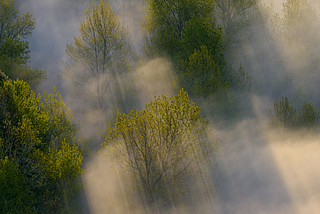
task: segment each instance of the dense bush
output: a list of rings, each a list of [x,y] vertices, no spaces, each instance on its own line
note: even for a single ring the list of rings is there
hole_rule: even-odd
[[[1,188],[0,195],[0,213],[19,213],[23,212],[32,213],[53,213],[71,211],[73,198],[81,185],[78,181],[82,171],[81,139],[77,134],[79,127],[72,120],[72,112],[66,108],[58,93],[40,95],[36,95],[27,83],[20,81],[13,82],[1,80],[0,85],[0,187]]]

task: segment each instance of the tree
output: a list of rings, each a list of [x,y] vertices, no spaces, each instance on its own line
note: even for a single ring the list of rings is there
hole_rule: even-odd
[[[298,61],[304,61],[300,67],[303,66],[307,69],[311,70],[318,68],[319,46],[320,44],[318,35],[320,34],[320,27],[316,24],[320,19],[320,17],[314,8],[311,2],[307,0],[287,0],[283,5],[282,11],[283,15],[276,14],[272,16],[271,21],[273,29],[274,38],[279,41],[279,43],[283,45],[282,50],[291,53],[286,56],[293,64],[297,57],[303,59]]]
[[[280,23],[279,27],[278,32],[282,32],[286,34],[285,35],[287,42],[298,42],[302,45],[316,45],[314,44],[310,44],[310,42],[318,41],[317,36],[320,32],[320,27],[314,22],[320,19],[315,9],[312,5],[310,1],[306,0],[287,0],[287,2],[283,4],[283,16]],[[305,32],[313,32],[306,35]],[[318,42],[315,43],[319,46]]]
[[[214,4],[212,0],[190,1],[185,0],[181,1],[167,1],[151,0],[147,2],[147,15],[145,20],[142,24],[145,49],[144,50],[146,54],[149,48],[154,48],[157,55],[158,54],[168,56],[175,62],[177,62],[180,54],[184,54],[181,46],[183,36],[189,22],[189,26],[194,27],[198,26],[201,28],[203,24],[207,27],[214,28],[214,8]],[[205,35],[200,37],[196,37],[192,38],[197,40],[192,42],[199,48],[202,43],[198,41],[209,35]],[[187,56],[187,59],[194,51],[194,45],[190,48],[192,53]],[[201,25],[193,25],[194,21],[202,23]],[[216,32],[220,32],[218,28]],[[203,32],[208,34],[208,31]],[[199,31],[194,33],[200,33]],[[211,34],[215,31],[212,29],[213,30]]]
[[[0,213],[7,212],[18,213],[22,210],[32,213],[56,213],[65,210],[70,210],[70,202],[74,200],[75,194],[79,194],[79,188],[81,185],[79,178],[82,172],[81,163],[82,165],[82,138],[77,133],[79,127],[73,122],[72,113],[66,107],[57,93],[42,96],[32,91],[29,85],[22,81],[13,81],[15,82],[0,80],[0,165],[2,165],[0,175],[0,187],[4,186],[8,190],[0,192],[0,198],[6,198],[6,205],[0,204]],[[5,195],[7,191],[12,191],[13,194]]]
[[[14,4],[14,0],[0,0],[0,59],[0,70],[6,74],[10,79],[22,79],[26,81],[35,89],[46,76],[45,72],[34,68],[30,68],[27,64],[29,62],[30,56],[29,46],[28,42],[21,40],[26,38],[31,35],[31,32],[34,28],[36,22],[32,15],[27,12],[26,14],[19,15],[19,11]]]
[[[202,96],[206,97],[211,94],[223,87],[224,82],[218,65],[214,62],[212,55],[208,51],[206,46],[202,46],[200,51],[195,50],[194,54],[190,56],[189,60],[181,60],[180,67],[179,71],[182,73],[178,75],[180,78],[180,83],[184,86],[187,91],[190,91],[191,96]]]
[[[270,128],[285,128],[290,130],[297,129],[306,129],[310,131],[319,129],[320,121],[320,114],[317,108],[317,106],[308,101],[302,104],[302,109],[297,111],[295,107],[291,105],[286,97],[282,97],[281,101],[278,104],[275,100],[274,108],[270,109],[269,120],[268,124]]]
[[[103,145],[107,151],[108,156],[121,165],[125,171],[132,172],[132,177],[137,183],[137,187],[147,203],[152,208],[176,202],[183,197],[187,197],[186,193],[197,175],[203,174],[199,168],[206,167],[210,168],[214,166],[213,157],[218,150],[219,146],[218,140],[214,141],[210,136],[211,132],[209,125],[209,121],[199,113],[200,109],[194,102],[190,101],[187,92],[181,90],[177,96],[168,97],[164,95],[160,97],[155,97],[154,101],[146,104],[144,109],[135,113],[126,114],[118,113],[117,117],[112,126],[109,127],[109,133],[105,138]]]
[[[172,60],[181,87],[185,89],[189,93],[192,98],[200,97],[218,103],[222,106],[227,107],[230,103],[235,104],[234,95],[235,91],[250,92],[250,77],[242,67],[237,71],[227,64],[223,54],[224,50],[223,42],[224,36],[222,29],[217,23],[215,16],[215,1],[207,0],[196,1],[192,0],[175,1],[167,1],[151,0],[147,2],[147,13],[145,21],[142,23],[143,49],[143,53],[150,58],[157,56],[164,56],[168,57]],[[232,105],[232,107],[227,115],[236,115],[236,105]],[[201,105],[206,103],[201,101]],[[226,109],[222,107],[221,110]]]
[[[14,0],[1,0],[0,2],[1,6],[1,10],[0,11],[1,17],[0,21],[1,25],[0,38],[0,43],[2,44],[6,39],[11,38],[11,40],[13,40],[20,37],[25,38],[31,35],[31,32],[34,28],[35,23],[35,19],[33,17],[32,19],[32,14],[27,13],[25,14],[19,15],[19,11],[14,4]],[[23,44],[26,45],[26,43]]]
[[[64,63],[64,68],[61,72],[60,78],[68,84],[74,95],[85,95],[86,99],[92,102],[95,107],[104,111],[111,107],[111,101],[115,94],[116,85],[124,79],[122,77],[128,73],[133,59],[133,54],[130,47],[128,31],[120,22],[118,18],[115,16],[114,11],[106,1],[100,1],[98,7],[93,3],[86,8],[84,15],[79,28],[81,37],[74,37],[75,42],[67,44],[66,53],[69,57],[70,61]]]
[[[320,122],[320,114],[318,110],[316,105],[315,105],[310,102],[305,102],[307,103],[304,103],[301,110],[298,114],[298,123],[299,127],[304,128],[311,130],[312,129],[317,130],[315,129],[319,128]]]
[[[19,172],[18,166],[14,162],[9,160],[6,156],[5,159],[0,159],[0,211],[3,213],[34,213],[35,211],[32,206],[29,206],[34,199],[34,195],[33,197],[31,190],[23,185],[25,178]]]
[[[52,149],[50,148],[45,160],[41,163],[46,166],[47,176],[48,177],[47,184],[49,193],[46,197],[46,199],[49,203],[49,210],[53,213],[80,213],[79,194],[82,189],[82,184],[80,176],[83,172],[82,163],[83,158],[78,145],[75,143],[69,143],[62,141],[61,149]]]
[[[319,67],[319,58],[320,54],[319,50],[320,42],[319,38],[320,30],[319,26],[316,24],[320,19],[320,17],[312,4],[310,0],[288,0],[283,4],[282,15],[276,14],[272,17],[271,22],[273,29],[274,38],[281,46],[281,50],[285,57],[286,63],[295,66],[289,67],[288,70],[299,78],[299,83],[305,84],[316,87],[316,83],[313,83],[312,79],[306,78],[309,76],[317,76],[316,71]],[[307,71],[310,75],[301,74],[301,70]],[[301,59],[297,62],[297,58]]]
[[[280,127],[289,128],[295,128],[297,119],[296,115],[297,115],[296,109],[294,106],[290,105],[289,101],[287,97],[282,97],[279,103],[275,102],[277,101],[275,99],[274,106],[269,112],[269,120],[268,124],[270,128],[276,128]]]
[[[251,8],[252,9],[256,6],[257,2],[256,0],[216,0],[217,8],[216,6],[217,14],[217,18],[219,23],[223,26],[223,30],[225,35],[224,45],[227,50],[231,44],[235,42],[239,42],[236,39],[241,30],[249,26],[251,21],[253,21],[250,12]]]

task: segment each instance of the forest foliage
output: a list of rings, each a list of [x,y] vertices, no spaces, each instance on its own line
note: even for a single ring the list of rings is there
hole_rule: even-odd
[[[109,133],[105,137],[102,152],[106,154],[113,161],[121,166],[123,170],[130,174],[131,180],[133,180],[133,186],[141,192],[143,199],[150,208],[157,209],[168,204],[172,206],[188,195],[192,189],[192,184],[201,173],[204,178],[209,178],[209,171],[203,172],[200,168],[214,169],[215,164],[213,160],[217,153],[219,148],[219,139],[213,138],[208,119],[204,116],[200,114],[200,107],[190,100],[186,91],[181,90],[178,95],[170,97],[164,95],[157,97],[151,102],[145,105],[144,109],[128,114],[118,113],[116,120],[109,127]]]
[[[25,39],[32,34],[32,31],[35,27],[36,21],[30,13],[22,14],[21,15],[18,9],[15,5],[13,0],[0,0],[0,24],[1,28],[0,33],[0,70],[8,76],[12,80],[21,79],[29,83],[33,89],[36,89],[42,80],[46,78],[46,74],[45,71],[36,69],[37,68],[31,68],[28,64],[30,60],[30,56],[29,43],[21,39]]]
[[[308,129],[306,130],[318,131],[320,127],[320,114],[316,105],[315,105],[309,101],[304,102],[302,105],[301,110],[297,110],[297,108],[290,104],[287,97],[282,97],[280,101],[278,102],[275,100],[273,108],[269,112],[269,116],[268,127],[271,129],[279,128],[283,128],[289,130]]]
[[[217,120],[234,119],[241,115],[239,113],[240,106],[236,100],[240,98],[238,94],[250,93],[251,79],[249,74],[240,66],[239,70],[234,69],[227,62],[224,56],[225,52],[225,34],[222,28],[217,22],[215,2],[210,0],[202,0],[200,1],[147,1],[146,6],[147,7],[145,19],[142,23],[142,51],[145,57],[150,58],[159,57],[168,57],[172,62],[175,68],[175,73],[179,81],[180,87],[185,89],[189,93],[192,98],[197,98],[200,106],[206,106],[213,110],[209,115]]]
[[[78,177],[83,173],[82,164],[82,156],[81,152],[84,141],[78,134],[79,127],[74,121],[71,110],[67,109],[57,91],[52,94],[37,95],[26,82],[20,81],[11,82],[11,80],[6,81],[2,80],[0,84],[0,158],[1,162],[0,173],[0,209],[1,213],[47,213],[66,212],[76,207],[76,196],[81,188],[81,183]]]
[[[93,0],[85,10],[79,26],[79,36],[73,36],[74,41],[66,45],[65,53],[67,57],[60,72],[60,78],[66,83],[73,95],[83,98],[93,110],[118,112],[105,134],[101,151],[106,152],[108,158],[120,165],[132,184],[132,189],[137,192],[148,207],[156,209],[162,206],[173,206],[191,195],[196,178],[213,179],[210,174],[214,171],[220,143],[218,137],[212,137],[211,122],[218,127],[220,123],[237,122],[243,117],[254,114],[251,99],[252,92],[258,94],[268,87],[270,97],[283,97],[269,110],[268,129],[295,130],[303,129],[318,132],[320,124],[320,114],[316,105],[306,98],[315,89],[317,81],[308,84],[309,80],[317,79],[319,64],[319,26],[312,21],[319,18],[308,0],[289,0],[283,4],[283,15],[271,14],[259,9],[260,3],[254,0],[173,0],[169,1],[149,0],[140,2],[146,9],[141,25],[140,51],[134,49],[128,28],[121,21],[108,1],[102,0],[96,5]],[[58,92],[38,94],[34,91],[46,76],[45,71],[29,67],[30,51],[27,39],[35,28],[36,21],[30,13],[21,14],[12,0],[0,0],[0,213],[80,213],[79,197],[82,191],[83,158],[89,153],[89,140],[84,138],[71,110],[66,106]],[[135,112],[140,99],[133,82],[134,70],[159,57],[165,58],[172,64],[174,77],[178,82],[174,96],[160,95]],[[276,63],[270,63],[261,50],[279,47]],[[64,1],[64,4],[74,5],[78,17],[80,7],[85,1]],[[302,94],[295,93],[300,82],[308,93]],[[246,57],[256,59],[255,63],[240,63]],[[254,36],[262,34],[268,39],[258,41]],[[299,66],[295,66],[296,59],[301,59]],[[263,47],[258,51],[253,48],[259,45]],[[275,65],[270,69],[268,63]]]
[[[94,107],[105,111],[112,108],[112,103],[120,103],[116,107],[122,106],[125,111],[129,111],[129,106],[125,105],[127,97],[122,100],[118,89],[119,83],[122,87],[124,85],[125,77],[129,75],[134,57],[130,42],[128,29],[122,24],[107,1],[101,1],[97,6],[92,2],[86,9],[83,17],[80,23],[79,29],[81,37],[74,37],[74,43],[67,44],[66,53],[70,59],[64,63],[64,67],[61,71],[60,78],[67,84],[74,95],[78,96],[82,96],[91,103]]]

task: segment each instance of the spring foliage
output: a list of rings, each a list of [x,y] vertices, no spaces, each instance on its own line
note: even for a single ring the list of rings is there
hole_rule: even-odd
[[[175,68],[175,73],[179,81],[180,87],[185,89],[193,99],[201,98],[199,104],[202,106],[206,105],[215,110],[214,117],[217,119],[233,119],[237,118],[239,109],[236,102],[237,92],[244,94],[250,91],[251,82],[250,77],[246,71],[242,67],[237,71],[227,65],[224,55],[224,36],[222,28],[217,24],[216,17],[216,3],[211,0],[203,0],[199,1],[191,0],[176,1],[178,0],[169,1],[149,0],[146,4],[146,13],[144,21],[142,23],[142,51],[145,57],[152,58],[160,56],[164,56],[171,59]],[[227,108],[229,111],[219,111],[218,109],[222,110]],[[228,107],[232,102],[232,108]],[[224,115],[220,117],[216,117],[216,115]]]
[[[27,83],[20,81],[13,82],[1,80],[0,86],[0,186],[6,190],[0,190],[0,213],[53,213],[69,211],[73,205],[75,199],[74,198],[81,185],[77,180],[82,173],[82,164],[81,145],[82,139],[76,134],[79,128],[72,120],[72,112],[66,108],[58,93],[40,95],[36,95]],[[7,194],[8,190],[12,193]]]
[[[114,96],[117,85],[117,81],[121,81],[122,77],[129,71],[129,63],[133,60],[133,56],[129,42],[129,34],[127,28],[122,25],[107,1],[101,1],[97,6],[93,3],[86,8],[83,19],[81,20],[79,28],[80,33],[80,37],[74,36],[74,43],[67,44],[66,53],[69,57],[69,61],[64,63],[64,68],[61,73],[60,77],[68,84],[74,95],[83,96],[93,104],[97,108],[104,110],[110,108],[110,104]]]
[[[109,133],[105,138],[103,145],[109,155],[127,171],[132,172],[132,178],[136,178],[137,186],[144,198],[150,206],[160,203],[171,203],[173,199],[178,200],[178,196],[188,191],[188,186],[193,179],[192,170],[194,170],[201,174],[198,164],[203,164],[203,167],[211,167],[215,164],[211,161],[219,147],[219,143],[211,138],[210,134],[211,132],[208,120],[199,114],[200,108],[194,102],[190,101],[187,92],[181,90],[177,96],[168,97],[164,95],[145,105],[144,109],[135,113],[125,114],[118,113],[117,117],[112,126],[110,125]]]

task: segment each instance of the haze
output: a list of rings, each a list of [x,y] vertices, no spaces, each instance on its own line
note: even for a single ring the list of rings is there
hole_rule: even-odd
[[[187,204],[166,212],[171,213],[218,213],[243,214],[270,213],[289,214],[320,213],[320,145],[318,133],[313,134],[288,132],[280,137],[266,128],[269,112],[275,101],[285,96],[292,100],[302,93],[306,94],[308,100],[320,107],[319,90],[320,77],[319,72],[319,57],[320,31],[316,31],[320,21],[320,3],[315,0],[311,2],[316,13],[311,22],[305,22],[303,29],[316,29],[312,32],[304,31],[304,39],[295,44],[287,44],[279,37],[267,16],[273,17],[277,12],[281,18],[284,0],[275,1],[264,0],[258,4],[260,12],[265,14],[262,20],[255,20],[246,31],[241,33],[233,54],[227,55],[227,61],[237,67],[240,63],[251,76],[251,96],[249,113],[233,126],[221,126],[208,116],[214,130],[214,134],[219,136],[221,143],[217,167],[208,183],[216,184],[216,191],[209,197],[195,199],[196,209],[191,211]],[[30,38],[31,65],[47,71],[47,79],[43,81],[38,89],[39,92],[53,92],[53,85],[62,95],[64,101],[73,111],[82,124],[82,132],[95,141],[95,150],[99,149],[101,138],[97,137],[96,130],[102,127],[109,119],[100,117],[100,112],[92,111],[80,97],[75,98],[70,95],[62,81],[57,78],[62,65],[61,61],[69,60],[65,53],[66,44],[73,42],[73,35],[79,35],[79,25],[84,9],[89,3],[84,0],[19,0],[15,0],[21,12],[30,12],[38,22]],[[123,199],[121,191],[125,192],[126,185],[119,176],[110,169],[108,162],[95,152],[86,162],[84,169],[85,192],[82,200],[84,213],[140,213],[139,209],[128,207],[129,199]],[[132,78],[135,82],[138,91],[140,106],[161,94],[171,95],[176,88],[176,81],[171,79],[173,68],[168,59],[157,58],[136,69]],[[140,55],[141,42],[139,33],[144,9],[142,0],[110,1],[119,17],[129,28],[135,52]],[[126,205],[116,203],[125,200]],[[311,51],[303,54],[307,49]],[[210,111],[203,108],[203,112]]]

